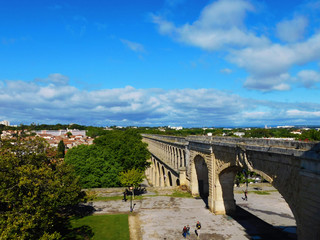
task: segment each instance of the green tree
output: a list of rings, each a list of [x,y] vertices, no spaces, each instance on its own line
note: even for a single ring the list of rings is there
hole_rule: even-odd
[[[306,130],[302,132],[302,133],[299,137],[300,140],[311,141],[320,141],[320,132],[315,129],[309,129],[311,130]]]
[[[19,140],[1,141],[0,148],[0,239],[59,239],[66,233],[69,226],[69,212],[70,207],[78,204],[84,196],[78,183],[78,180],[70,166],[58,161],[46,142],[43,139],[37,138],[34,140]]]
[[[94,140],[95,144],[88,146],[84,144],[68,150],[65,157],[66,162],[73,165],[77,174],[79,175],[81,184],[84,188],[107,187],[117,187],[122,185],[119,179],[119,173],[132,169],[143,171],[150,165],[147,161],[149,157],[149,153],[147,149],[147,144],[142,142],[142,137],[135,129],[129,129],[125,131],[107,131],[104,135],[99,137]]]
[[[133,168],[125,172],[121,172],[120,175],[120,181],[122,185],[128,187],[132,186],[135,187],[139,186],[139,184],[143,182],[144,176],[144,172],[141,171]]]
[[[61,158],[64,158],[65,154],[65,145],[63,141],[64,140],[61,140],[58,145],[58,152],[57,156]]]

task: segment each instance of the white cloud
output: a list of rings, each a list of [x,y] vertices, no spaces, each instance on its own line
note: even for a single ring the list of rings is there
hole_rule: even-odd
[[[121,42],[131,50],[135,52],[145,52],[144,46],[142,44],[134,42],[124,39],[120,39]]]
[[[222,50],[220,49],[235,46],[258,46],[267,44],[268,40],[264,37],[258,37],[254,34],[246,30],[243,23],[246,13],[246,12],[254,10],[253,6],[247,1],[241,0],[220,0],[210,4],[203,9],[198,20],[190,24],[187,23],[180,27],[176,27],[173,23],[166,20],[159,16],[153,16],[153,22],[158,25],[160,33],[172,36],[178,41],[205,49],[206,50]]]
[[[247,80],[243,86],[253,89],[259,89],[262,91],[267,91],[278,90],[277,87],[289,79],[288,72],[292,66],[302,65],[320,59],[320,34],[316,34],[304,42],[287,45],[274,44],[261,48],[251,48],[251,47],[231,52],[228,59],[249,72],[251,76]],[[287,90],[288,86],[284,88],[280,88],[280,90]],[[305,87],[309,85],[303,83]],[[287,76],[285,79],[284,76]]]
[[[302,40],[304,37],[305,30],[308,24],[308,21],[306,17],[302,16],[298,16],[291,20],[285,20],[277,24],[276,29],[278,37],[283,41],[288,42],[295,42],[299,40]]]
[[[246,82],[244,83],[244,87],[245,87],[249,89],[253,89],[263,91],[270,91],[277,90],[279,91],[290,90],[290,87],[288,83],[287,83],[290,79],[290,75],[286,73],[278,75],[267,77],[261,77],[257,78],[251,77],[247,78]]]
[[[296,81],[301,82],[306,88],[310,88],[314,87],[316,83],[320,82],[320,73],[317,72],[312,70],[301,70],[297,75]]]
[[[289,76],[289,71],[296,66],[302,66],[311,62],[320,60],[320,36],[319,32],[304,40],[304,33],[308,24],[307,18],[296,13],[293,19],[283,21],[277,24],[276,28],[279,38],[288,43],[285,44],[272,43],[271,40],[263,36],[259,36],[245,27],[245,18],[247,14],[255,11],[254,6],[249,1],[241,0],[218,0],[207,5],[201,12],[199,17],[196,21],[178,26],[160,16],[153,16],[153,21],[159,28],[159,33],[172,37],[174,40],[209,51],[223,51],[227,52],[226,60],[246,70],[248,75],[243,87],[265,92],[268,91],[280,91],[289,90],[291,87],[293,76]],[[304,87],[311,87],[317,81],[313,78],[307,81],[304,77],[298,77]]]
[[[307,119],[310,124],[319,120],[320,104],[316,103],[287,103],[264,101],[260,101],[253,99],[247,99],[237,95],[214,89],[179,89],[166,91],[162,89],[136,89],[130,86],[124,88],[95,90],[93,91],[81,90],[73,86],[60,84],[56,85],[50,82],[43,82],[35,81],[29,82],[8,80],[0,82],[0,111],[4,117],[14,124],[35,122],[40,123],[50,123],[54,124],[58,122],[65,123],[75,122],[80,124],[95,125],[112,125],[116,124],[137,125],[152,125],[217,126],[252,124],[269,125],[274,122],[279,124],[285,120],[294,121],[298,124]]]
[[[320,111],[303,111],[295,109],[292,109],[287,111],[287,115],[290,117],[294,117],[305,118],[315,117],[319,118],[320,116]]]

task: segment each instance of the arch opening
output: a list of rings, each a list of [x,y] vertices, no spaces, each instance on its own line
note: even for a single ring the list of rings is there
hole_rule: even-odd
[[[261,177],[261,171],[249,171],[246,169],[235,166],[231,166],[221,171],[218,177],[221,190],[220,197],[218,193],[217,199],[221,198],[225,213],[233,216],[233,218],[246,228],[245,225],[254,225],[258,232],[257,236],[280,236],[281,239],[297,239],[296,228],[296,222],[294,214],[288,200],[281,193],[281,189],[277,189],[273,182],[269,182],[270,177],[263,172]],[[248,233],[251,237],[252,232],[248,228]]]
[[[166,186],[166,179],[167,175],[166,177],[164,166],[161,167],[162,171],[162,180],[161,178],[162,182],[161,180],[161,186]]]
[[[206,203],[207,204],[209,193],[209,189],[208,172],[208,168],[206,163],[203,157],[198,155],[198,156],[195,157],[194,162],[194,163],[196,178],[195,177],[196,182],[193,184],[195,188],[193,192],[193,195],[199,195]]]
[[[180,186],[180,180],[178,178],[176,181],[176,185],[179,186]]]
[[[173,186],[172,181],[172,177],[170,171],[168,171],[168,174],[169,186]]]

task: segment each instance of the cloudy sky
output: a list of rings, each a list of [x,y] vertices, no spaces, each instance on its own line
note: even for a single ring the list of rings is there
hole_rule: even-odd
[[[214,126],[320,125],[320,1],[274,0],[134,0],[110,0],[106,1],[92,0],[1,0],[0,5],[0,120],[8,120],[12,124],[49,123],[75,123],[87,125],[106,126],[114,125],[161,126],[165,125],[191,127]]]

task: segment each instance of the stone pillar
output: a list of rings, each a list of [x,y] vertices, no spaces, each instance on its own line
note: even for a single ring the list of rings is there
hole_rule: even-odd
[[[187,177],[186,179],[187,169],[185,167],[181,167],[179,170],[179,175],[180,185],[183,185],[187,186],[188,184]]]

